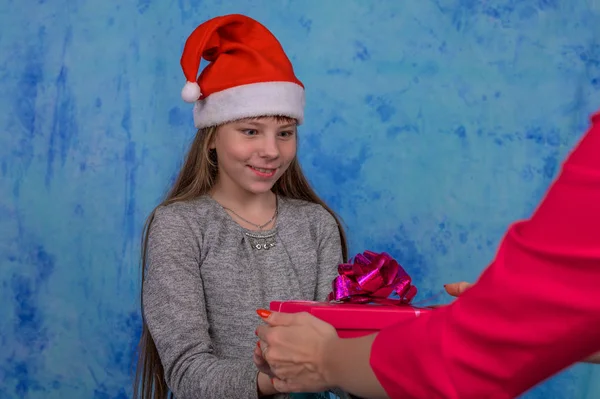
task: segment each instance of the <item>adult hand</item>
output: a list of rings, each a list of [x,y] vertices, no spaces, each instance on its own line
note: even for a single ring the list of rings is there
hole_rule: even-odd
[[[467,289],[473,285],[472,283],[464,282],[455,282],[457,283],[452,283],[444,285],[444,287],[447,293],[452,296],[457,297],[464,293]],[[447,305],[445,304],[441,305],[433,305],[427,306],[430,308],[437,308],[442,307]]]
[[[255,362],[260,371],[265,370],[262,359],[268,364],[270,373],[275,376],[273,382],[275,389],[281,392],[321,392],[333,387],[326,370],[327,354],[326,349],[339,340],[336,330],[329,324],[305,312],[292,314],[283,313],[260,310],[259,314],[268,325],[260,325],[257,329],[261,354]]]
[[[457,297],[461,295],[469,288],[474,284],[466,282],[462,281],[464,282],[459,282],[447,284],[444,287],[448,294]]]

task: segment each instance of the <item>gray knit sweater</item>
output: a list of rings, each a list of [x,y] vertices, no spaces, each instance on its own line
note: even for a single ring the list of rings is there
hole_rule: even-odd
[[[206,195],[192,201],[172,204],[158,208],[151,226],[148,244],[148,262],[143,295],[143,313],[163,364],[167,383],[177,399],[197,399],[257,398],[256,379],[258,373],[251,358],[256,343],[255,328],[260,322],[255,310],[269,307],[270,302],[276,300],[324,300],[331,289],[331,282],[337,273],[337,266],[342,260],[340,237],[335,220],[323,207],[307,202],[279,197],[279,215],[274,229],[263,233],[275,233],[275,245],[268,250],[252,247],[258,242],[245,235],[251,232],[238,225],[215,200]]]

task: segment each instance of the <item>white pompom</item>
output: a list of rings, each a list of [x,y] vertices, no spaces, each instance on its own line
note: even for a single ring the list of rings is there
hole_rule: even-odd
[[[200,88],[197,82],[186,82],[181,92],[182,99],[186,102],[191,103],[193,103],[198,100],[201,94]]]

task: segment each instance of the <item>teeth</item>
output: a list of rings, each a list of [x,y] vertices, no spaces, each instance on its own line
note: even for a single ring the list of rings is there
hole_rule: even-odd
[[[254,169],[262,173],[269,173],[273,172],[274,169],[267,169],[252,167]]]

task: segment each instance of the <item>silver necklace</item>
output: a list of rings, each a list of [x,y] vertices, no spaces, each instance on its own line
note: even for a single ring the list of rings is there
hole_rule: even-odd
[[[241,216],[231,209],[226,207],[223,207],[224,209],[229,211],[243,221],[249,224],[254,226],[259,230],[263,230],[264,227],[268,225],[276,218],[278,214],[278,209],[276,205],[276,209],[275,212],[271,218],[265,223],[261,225],[259,225],[249,221]]]
[[[258,250],[262,249],[267,250],[275,246],[275,241],[276,231],[266,235],[256,234],[248,232],[243,233],[249,238],[250,243],[252,247]],[[224,209],[229,211],[243,221],[255,227],[260,231],[265,227],[275,220],[278,215],[278,205],[276,202],[276,209],[272,217],[265,224],[259,225],[247,220],[231,209],[223,206]]]
[[[266,235],[261,235],[255,234],[248,232],[244,232],[245,236],[248,237],[251,247],[257,250],[262,250],[262,249],[266,250],[270,249],[275,246],[276,240],[275,242],[276,232],[271,233]]]

